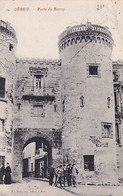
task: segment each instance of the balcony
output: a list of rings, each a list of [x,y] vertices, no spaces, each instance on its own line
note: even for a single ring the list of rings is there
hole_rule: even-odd
[[[22,96],[24,100],[32,100],[41,101],[39,100],[46,101],[44,100],[49,101],[53,101],[55,98],[54,92],[53,94],[54,88],[52,87],[38,88],[34,86],[25,86],[24,89],[23,96]]]
[[[41,149],[36,150],[35,153],[35,159],[39,159],[42,158],[47,155],[47,152],[40,148]]]

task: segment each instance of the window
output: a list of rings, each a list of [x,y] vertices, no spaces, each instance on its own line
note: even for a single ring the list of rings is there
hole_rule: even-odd
[[[111,98],[109,97],[107,97],[107,107],[110,108],[110,104]]]
[[[9,44],[9,51],[13,51],[13,47],[14,48],[12,44]]]
[[[20,110],[21,106],[21,103],[17,103],[18,110]]]
[[[43,105],[33,105],[33,115],[36,116],[44,116],[44,109]]]
[[[94,171],[94,155],[84,155],[84,170],[90,171]]]
[[[114,94],[115,108],[115,112],[118,112],[119,110],[119,95],[118,90],[116,90],[115,89]]]
[[[62,103],[63,105],[63,112],[65,112],[65,98]]]
[[[44,89],[44,76],[42,75],[35,75],[34,78],[34,89],[35,95],[39,96],[42,95],[43,95]]]
[[[87,63],[86,69],[87,71],[87,77],[101,77],[101,68],[100,64],[96,63]]]
[[[116,143],[118,144],[122,143],[120,141],[121,137],[119,125],[119,123],[115,123],[116,136]]]
[[[33,173],[33,163],[31,163],[31,170]]]
[[[118,71],[114,70],[116,71],[113,71],[113,82],[117,82],[119,78],[119,76],[120,76]]]
[[[57,104],[54,104],[54,112],[57,112]]]
[[[0,165],[6,166],[5,165],[5,156],[0,156]]]
[[[113,138],[113,131],[112,124],[110,123],[102,123],[102,137],[105,138]]]
[[[89,66],[89,75],[98,75],[98,66]]]
[[[41,89],[43,86],[43,75],[39,75],[35,76],[35,84],[36,88],[37,88]]]
[[[0,77],[0,97],[3,98],[5,97],[5,78]]]
[[[84,97],[82,95],[80,98],[80,107],[84,107]]]
[[[2,27],[7,28],[7,23],[6,23],[3,21],[1,21],[1,26],[4,26]]]
[[[1,120],[0,118],[0,133],[3,132],[4,132],[4,120]]]

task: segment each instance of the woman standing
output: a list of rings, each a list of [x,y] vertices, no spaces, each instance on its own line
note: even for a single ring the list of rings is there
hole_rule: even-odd
[[[7,167],[5,169],[5,176],[4,183],[7,184],[11,184],[11,169],[8,162],[7,163]]]

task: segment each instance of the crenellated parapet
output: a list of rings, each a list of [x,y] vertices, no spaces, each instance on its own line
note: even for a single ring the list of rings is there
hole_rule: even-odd
[[[17,43],[16,33],[12,26],[11,27],[10,23],[2,21],[1,19],[0,22],[0,32],[13,38],[13,40],[14,38]]]
[[[113,40],[110,32],[107,27],[100,26],[98,25],[94,25],[89,22],[85,23],[87,24],[83,24],[71,27],[71,26],[66,29],[59,37],[59,41],[58,45],[59,47],[59,51],[61,51],[65,48],[70,46],[71,45],[72,45],[84,42],[93,42],[97,43],[98,42],[107,46],[111,48],[112,48],[113,42]]]
[[[36,58],[38,59],[34,58],[29,58],[31,59],[27,58],[23,59],[22,58],[18,58],[17,60],[16,58],[16,62],[17,64],[21,63],[26,64],[30,64],[31,67],[31,63],[33,66],[34,64],[38,66],[39,64],[39,66],[44,65],[44,64],[48,66],[48,65],[52,65],[56,66],[54,65],[61,66],[61,60],[55,59],[54,60],[50,59],[40,59]]]

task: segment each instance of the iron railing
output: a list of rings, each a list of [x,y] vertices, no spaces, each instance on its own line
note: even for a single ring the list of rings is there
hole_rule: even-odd
[[[54,88],[52,87],[45,87],[41,88],[34,86],[25,86],[24,89],[24,93],[22,94],[27,95],[32,95],[39,96],[43,96],[47,95],[52,96],[54,95]]]

